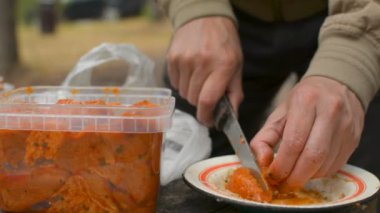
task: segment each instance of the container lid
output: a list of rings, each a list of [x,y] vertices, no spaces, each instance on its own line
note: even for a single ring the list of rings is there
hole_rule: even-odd
[[[138,88],[116,87],[71,87],[39,86],[21,88],[4,93],[0,95],[0,129],[19,130],[65,131],[113,132],[143,133],[154,132],[163,132],[169,128],[171,124],[171,117],[173,113],[175,100],[171,95],[171,90],[162,88]]]

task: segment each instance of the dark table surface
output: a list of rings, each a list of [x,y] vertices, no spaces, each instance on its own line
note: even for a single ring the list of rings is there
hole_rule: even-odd
[[[236,207],[224,202],[218,201],[214,198],[201,193],[187,186],[183,180],[179,179],[174,181],[163,187],[161,187],[160,196],[159,196],[157,213],[227,213],[242,213],[280,212],[271,210],[265,211],[261,210],[243,209]],[[311,212],[352,213],[376,213],[377,205],[377,196],[374,196],[367,200],[347,207],[322,211],[313,211]]]
[[[158,204],[158,208],[157,213],[176,213],[174,212],[186,213],[236,213],[240,212],[232,206],[226,203],[216,201],[216,199],[205,195],[187,186],[183,180],[179,179],[174,181],[167,185],[161,188]]]

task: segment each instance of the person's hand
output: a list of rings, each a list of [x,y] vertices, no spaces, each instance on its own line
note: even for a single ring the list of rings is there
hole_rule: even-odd
[[[175,33],[167,58],[170,81],[173,87],[178,90],[180,95],[193,105],[197,107],[197,117],[200,122],[208,126],[212,126],[213,122],[213,112],[216,104],[223,95],[227,94],[236,113],[243,98],[242,85],[241,80],[242,56],[241,49],[236,27],[232,20],[224,17],[206,17],[194,20],[184,25]]]
[[[251,141],[251,146],[256,155],[260,165],[269,167],[268,176],[271,182],[280,183],[284,189],[302,188],[306,182],[313,178],[329,176],[332,175],[344,165],[358,145],[363,127],[364,119],[364,111],[362,106],[358,99],[347,87],[336,81],[323,77],[312,76],[304,79],[299,83],[295,87],[286,101],[276,108],[274,112],[271,114],[262,128]],[[275,157],[273,159],[274,147],[281,141],[279,149]]]

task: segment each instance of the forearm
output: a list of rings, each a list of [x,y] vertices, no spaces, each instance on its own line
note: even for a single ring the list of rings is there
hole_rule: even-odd
[[[174,28],[177,29],[186,23],[192,20],[203,17],[212,16],[222,16],[230,18],[235,21],[236,20],[234,15],[230,4],[228,0],[157,0],[158,2],[170,19]]]
[[[365,109],[380,87],[380,2],[373,0],[330,0],[329,4],[330,14],[321,28],[319,42],[319,48],[312,61],[305,77],[312,76],[324,76],[338,81],[344,84],[354,92],[360,100]]]

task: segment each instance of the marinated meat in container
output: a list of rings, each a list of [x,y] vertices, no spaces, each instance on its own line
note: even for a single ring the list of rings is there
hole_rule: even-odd
[[[12,212],[69,212],[155,212],[159,185],[160,157],[162,149],[163,135],[170,126],[175,101],[169,90],[156,88],[148,89],[143,88],[59,87],[27,87],[4,93],[0,97],[0,210]]]

